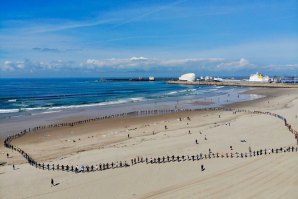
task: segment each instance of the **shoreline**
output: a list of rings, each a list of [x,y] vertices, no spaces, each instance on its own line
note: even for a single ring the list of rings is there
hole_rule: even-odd
[[[28,134],[20,139],[15,141],[16,144],[25,145],[23,146],[39,143],[42,139],[43,134],[48,134],[47,142],[58,138],[73,141],[79,137],[88,137],[94,136],[92,132],[95,129],[105,131],[111,130],[125,132],[121,128],[125,127],[127,132],[136,130],[132,128],[130,130],[128,126],[141,125],[147,125],[147,123],[152,123],[166,120],[171,120],[179,117],[182,118],[191,117],[198,115],[210,114],[215,111],[200,109],[196,110],[175,110],[157,113],[148,113],[137,115],[137,113],[132,115],[125,115],[112,116],[107,118],[103,117],[94,121],[86,122],[73,126],[65,126],[46,128],[42,127],[35,132]],[[247,90],[242,94],[262,94],[266,96],[253,100],[233,103],[222,106],[218,106],[220,112],[222,108],[230,108],[234,109],[243,108],[266,102],[275,97],[280,96],[288,92],[283,89],[278,91],[278,92],[262,88]],[[120,138],[106,142],[104,141],[100,144],[92,144],[92,146],[85,146],[79,149],[71,150],[65,150],[62,156],[78,153],[78,151],[86,151],[95,149],[99,146],[108,146],[114,143],[125,141],[127,137],[123,136]],[[38,155],[38,159],[43,160],[56,160],[60,155],[49,155],[51,156],[39,157]],[[81,120],[65,120],[66,123],[75,123]],[[77,117],[82,120],[92,120],[95,118],[85,118]],[[148,133],[141,136],[147,136],[152,133]],[[207,122],[208,125],[213,124]],[[53,124],[49,123],[45,126]],[[2,137],[1,141],[5,141]],[[75,139],[70,138],[75,136]]]
[[[131,112],[135,112],[143,110],[151,110],[188,109],[194,109],[210,107],[219,107],[239,101],[249,101],[253,100],[259,97],[252,97],[244,93],[241,89],[235,91],[231,90],[225,91],[230,94],[220,94],[213,96],[209,96],[205,97],[201,96],[198,98],[195,97],[190,99],[182,99],[178,101],[172,99],[170,102],[156,102],[152,101],[144,102],[133,104],[129,104],[115,105],[107,107],[101,107],[91,108],[91,107],[72,109],[66,109],[62,111],[58,112],[52,112],[49,114],[36,114],[25,116],[7,118],[0,120],[0,127],[2,130],[0,133],[0,139],[2,139],[9,135],[22,130],[26,128],[31,128],[34,126],[40,126],[47,125],[51,123],[68,122],[87,119],[109,115],[124,114]],[[247,88],[243,90],[247,90]]]

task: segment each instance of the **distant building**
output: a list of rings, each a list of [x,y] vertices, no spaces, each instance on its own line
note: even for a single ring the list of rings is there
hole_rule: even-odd
[[[186,73],[188,74],[184,74],[179,77],[179,80],[182,81],[194,82],[196,79],[196,75],[193,73]]]
[[[149,79],[149,81],[155,81],[155,77],[154,76],[150,76]]]
[[[298,83],[298,77],[290,76],[285,76],[287,77],[282,77],[280,81],[283,83]]]
[[[257,74],[252,74],[249,79],[250,82],[270,82],[270,80],[269,76],[264,76],[264,75],[260,73],[255,73]]]
[[[281,78],[276,76],[274,76],[272,80],[274,83],[281,83]]]
[[[221,82],[224,80],[222,78],[209,76],[202,76],[198,79],[196,80],[201,81],[217,82]]]

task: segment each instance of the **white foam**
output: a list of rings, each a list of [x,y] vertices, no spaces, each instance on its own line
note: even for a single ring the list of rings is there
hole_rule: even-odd
[[[26,111],[43,110],[58,110],[65,109],[82,108],[86,107],[101,106],[110,105],[121,104],[131,102],[144,101],[144,98],[142,97],[137,97],[135,98],[131,98],[123,99],[112,101],[103,102],[97,103],[88,104],[78,105],[60,106],[54,107],[45,107],[27,108],[21,108],[22,111]]]
[[[196,89],[184,89],[186,90],[172,91],[166,94],[169,95],[173,95],[179,93],[190,92],[194,92],[198,90]]]
[[[46,111],[41,113],[33,114],[31,115],[38,115],[47,114],[54,113],[61,112],[61,110],[56,110],[58,111]]]
[[[34,108],[20,108],[21,111],[28,111],[41,110],[46,110],[49,108],[43,107],[38,107]]]
[[[8,100],[8,102],[16,102],[18,100],[16,99],[12,99]]]
[[[143,97],[137,97],[133,98],[128,98],[134,102],[140,101],[144,101],[146,99]]]
[[[219,89],[216,88],[208,90],[212,92],[213,91],[217,91]]]
[[[19,112],[19,109],[0,109],[0,114],[3,113],[12,113]]]
[[[166,94],[170,95],[177,94],[179,92],[175,91],[173,91]]]

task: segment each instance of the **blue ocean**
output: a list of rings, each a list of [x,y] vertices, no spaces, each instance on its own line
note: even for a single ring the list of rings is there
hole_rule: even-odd
[[[225,96],[228,92],[233,92],[235,96],[230,102],[244,100],[248,100],[252,97],[239,97],[239,92],[245,91],[243,88],[211,86],[200,86],[184,85],[168,84],[165,79],[158,79],[155,81],[130,81],[127,79],[116,79],[99,81],[95,78],[58,78],[56,79],[0,79],[0,118],[38,113],[48,113],[56,111],[62,111],[72,109],[87,108],[112,107],[116,105],[126,107],[132,105],[161,104],[168,105],[172,102],[185,107],[190,105],[190,100],[206,100],[213,97],[215,102],[215,96]]]

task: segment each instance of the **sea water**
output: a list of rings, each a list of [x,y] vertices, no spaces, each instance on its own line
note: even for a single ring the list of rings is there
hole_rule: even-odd
[[[116,79],[104,81],[99,81],[95,78],[57,78],[55,79],[0,79],[0,118],[27,116],[41,114],[50,114],[74,110],[96,110],[103,114],[122,112],[141,109],[162,109],[185,108],[195,108],[213,106],[219,106],[223,104],[254,99],[259,96],[247,95],[240,94],[248,88],[217,86],[188,85],[168,84],[164,78],[156,81],[130,81],[127,79]],[[197,101],[211,102],[204,105],[201,103],[194,103]]]

